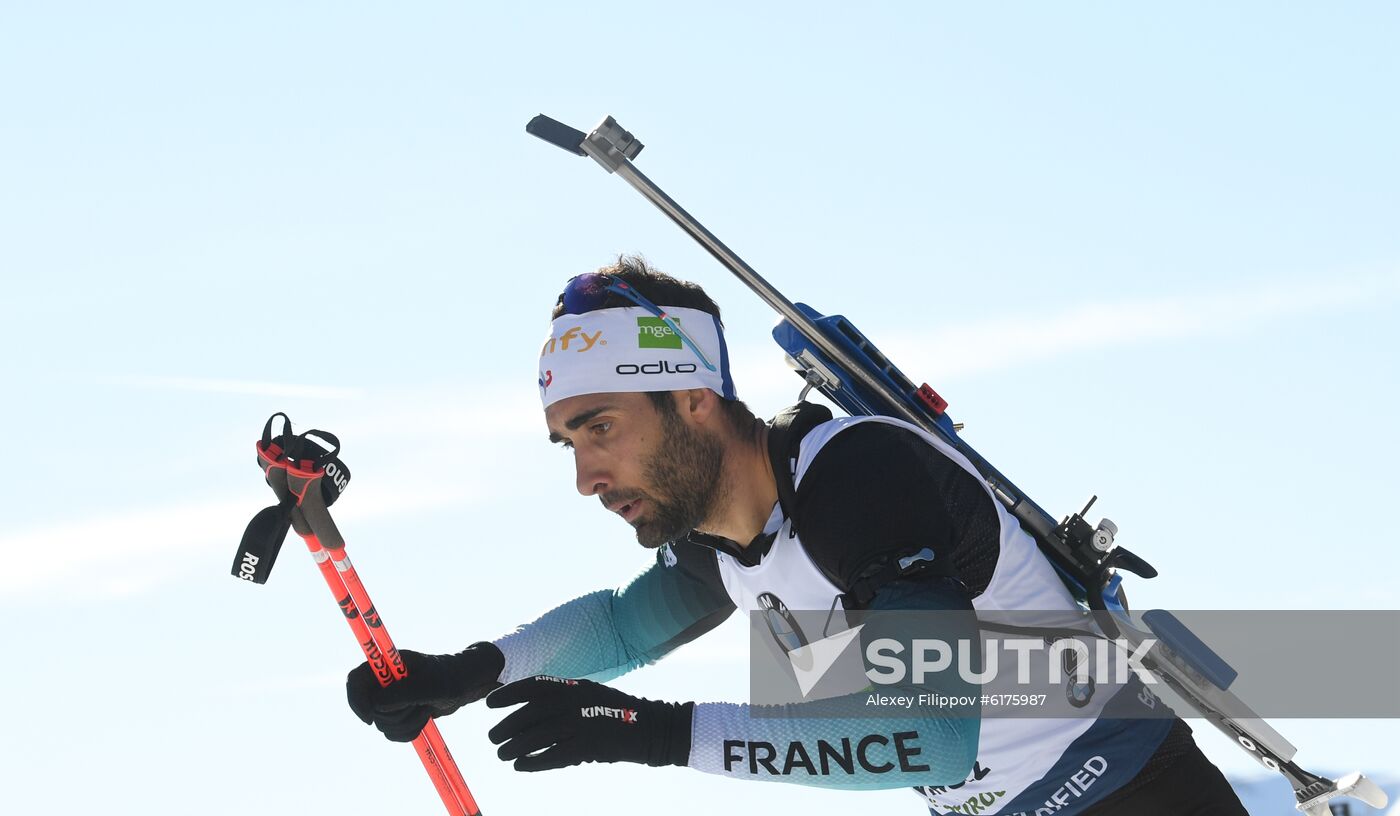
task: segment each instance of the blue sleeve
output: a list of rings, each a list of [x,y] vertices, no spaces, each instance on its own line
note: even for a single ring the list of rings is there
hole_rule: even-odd
[[[735,608],[722,584],[713,552],[683,541],[658,549],[655,562],[630,582],[616,589],[602,590],[575,598],[495,641],[505,655],[506,665],[500,681],[507,682],[539,674],[588,679],[603,682],[655,661],[673,649],[718,626]]]
[[[963,695],[968,702],[957,716],[941,715],[932,707],[914,708],[900,717],[863,715],[870,694],[894,695],[928,693],[931,689],[910,685],[900,687],[882,686],[852,695],[784,706],[754,706],[725,703],[702,703],[694,706],[690,768],[740,779],[774,781],[847,790],[867,790],[929,785],[953,785],[966,779],[976,759],[980,730],[978,688],[973,685],[938,690],[951,695]],[[971,599],[961,584],[946,577],[894,581],[877,592],[869,608],[878,610],[972,610]],[[975,619],[968,619],[975,635]]]

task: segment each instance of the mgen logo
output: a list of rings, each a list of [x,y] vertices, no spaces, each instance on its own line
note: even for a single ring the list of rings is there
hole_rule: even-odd
[[[638,331],[638,348],[682,349],[682,340],[660,317],[638,317],[637,321]],[[680,321],[676,318],[671,318],[678,326]]]

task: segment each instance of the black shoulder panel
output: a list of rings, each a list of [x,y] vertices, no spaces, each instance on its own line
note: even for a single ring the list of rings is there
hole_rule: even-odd
[[[990,579],[990,568],[983,578],[981,566],[994,567],[999,548],[999,524],[992,501],[978,480],[910,430],[883,422],[866,422],[842,431],[825,444],[805,473],[789,514],[810,557],[830,580],[861,604],[883,583],[909,572],[962,578],[974,596],[981,593]],[[976,576],[964,567],[978,566]]]

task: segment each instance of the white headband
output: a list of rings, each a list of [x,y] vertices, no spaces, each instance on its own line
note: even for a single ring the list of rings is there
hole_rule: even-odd
[[[720,321],[705,311],[687,308],[665,308],[665,314],[699,350],[698,354],[661,319],[643,307],[599,309],[582,314],[564,314],[554,320],[540,355],[538,383],[544,407],[573,396],[594,393],[647,392],[708,388],[728,399],[736,398]]]

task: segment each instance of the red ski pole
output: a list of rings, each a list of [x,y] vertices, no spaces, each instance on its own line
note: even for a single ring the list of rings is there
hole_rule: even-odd
[[[321,546],[315,535],[307,534],[303,538],[381,685],[404,679],[408,675],[400,657],[343,549],[338,550],[339,558]],[[479,816],[480,812],[447,747],[434,721],[430,718],[422,732],[412,743],[449,812],[457,816]],[[352,579],[355,588],[349,587]]]
[[[322,574],[380,683],[386,685],[407,676],[406,668],[344,550],[344,541],[328,512],[319,483],[326,473],[314,460],[288,461],[279,445],[261,441],[257,445],[258,458],[267,480],[282,503],[296,502],[291,511],[291,525],[305,541]],[[412,743],[450,816],[480,816],[480,811],[435,723],[431,719]],[[323,535],[333,544],[329,547],[321,544]]]

